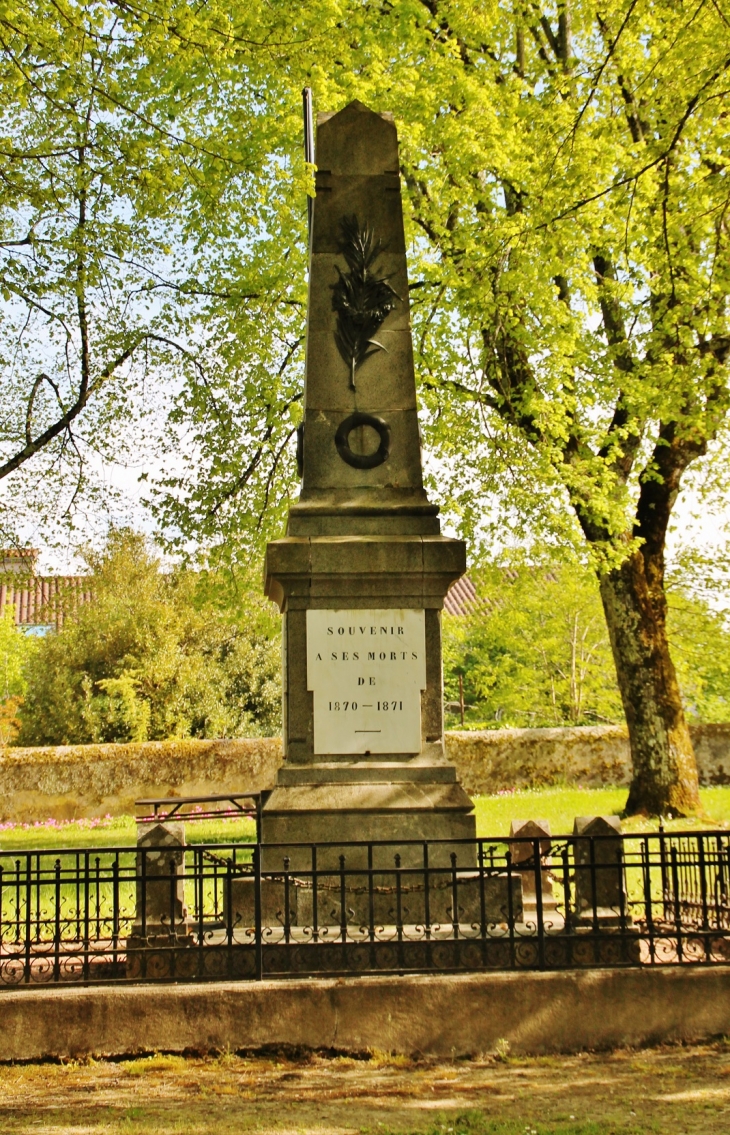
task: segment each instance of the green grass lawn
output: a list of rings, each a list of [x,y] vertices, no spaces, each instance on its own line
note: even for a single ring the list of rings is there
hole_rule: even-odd
[[[600,789],[593,789],[558,786],[549,788],[525,790],[475,798],[478,835],[485,836],[508,834],[511,819],[548,819],[553,834],[571,834],[575,816],[620,814],[626,803],[628,789],[615,787]],[[665,821],[666,830],[700,830],[719,827],[730,827],[730,786],[702,788],[701,795],[705,816],[699,818]],[[657,830],[659,821],[636,817],[622,821],[626,832],[640,832]]]
[[[107,817],[94,822],[86,820],[62,822],[54,821],[38,822],[27,824],[0,824],[0,850],[48,848],[122,847],[135,845],[136,841],[136,824],[134,816],[125,815],[117,817]],[[217,842],[252,842],[255,838],[255,821],[248,819],[227,819],[216,821],[194,821],[186,824],[186,839],[189,844]]]
[[[542,788],[475,797],[478,836],[486,837],[507,835],[512,819],[548,820],[554,835],[571,833],[575,816],[620,814],[626,800],[627,790],[623,788],[590,789],[567,787]],[[40,821],[30,824],[0,824],[0,850],[124,846],[133,845],[136,840],[136,825],[132,815],[91,821],[85,820],[73,822]],[[730,827],[730,786],[704,788],[701,793],[705,816],[696,819],[666,821],[666,830],[698,830]],[[216,821],[195,821],[187,824],[186,834],[188,843],[253,841],[256,828],[252,820],[231,819]],[[659,822],[638,817],[623,821],[624,830],[628,832],[656,831]]]

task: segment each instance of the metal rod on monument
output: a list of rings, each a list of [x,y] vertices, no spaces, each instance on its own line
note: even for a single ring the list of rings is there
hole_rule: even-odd
[[[302,92],[303,106],[304,144],[305,161],[313,166],[315,159],[312,92],[310,87],[305,87]],[[313,207],[313,198],[308,196],[307,201],[308,223],[308,230],[311,234]]]

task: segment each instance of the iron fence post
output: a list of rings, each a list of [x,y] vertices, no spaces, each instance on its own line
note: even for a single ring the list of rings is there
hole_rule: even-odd
[[[599,931],[599,926],[597,900],[597,869],[595,851],[595,836],[589,836],[589,864],[591,887],[592,921],[592,929],[595,936]]]
[[[486,951],[487,947],[486,940],[487,929],[486,922],[486,904],[484,870],[484,845],[482,840],[478,840],[478,849],[480,916],[480,931],[482,963],[486,965]]]
[[[255,925],[254,929],[255,937],[255,980],[261,980],[263,973],[263,958],[262,954],[263,948],[262,938],[263,934],[262,926],[261,863],[261,845],[257,844],[254,849],[253,861],[254,869],[254,913]]]
[[[707,884],[705,855],[704,838],[701,834],[697,836],[698,852],[698,865],[700,881],[700,894],[702,910],[702,930],[706,932],[709,928],[708,904],[707,899]],[[706,952],[709,951],[709,941],[705,938],[705,944]]]
[[[53,977],[56,984],[60,979],[60,954],[61,932],[61,859],[57,858],[54,865],[54,959]]]
[[[396,928],[399,940],[401,939],[403,927],[402,922],[402,899],[401,860],[401,855],[397,852],[394,856],[394,877],[396,900],[396,907],[395,911],[396,919]]]
[[[29,852],[26,857],[26,899],[25,922],[25,953],[24,980],[26,984],[30,982],[31,972],[31,947],[32,919],[31,915],[32,899],[32,857]]]
[[[312,898],[312,941],[316,943],[319,939],[318,928],[318,884],[317,861],[317,847],[313,844],[311,847],[311,856]]]
[[[35,872],[35,885],[36,907],[35,930],[35,939],[38,943],[41,939],[41,863],[40,852],[37,852],[35,856],[36,867]]]
[[[572,903],[570,876],[569,846],[566,844],[561,852],[564,899],[564,926],[563,930],[565,938],[566,962],[569,967],[572,962],[573,953],[572,930],[572,918],[571,901]]]
[[[545,968],[544,916],[543,903],[542,876],[542,867],[540,851],[540,840],[533,840],[533,859],[535,874],[536,913],[538,941],[538,962],[540,970]]]
[[[621,939],[621,953],[624,954],[626,947],[627,938],[626,931],[626,894],[624,886],[624,865],[623,844],[619,844],[616,855],[617,861],[619,896],[619,928]]]
[[[644,836],[641,846],[645,916],[649,941],[650,960],[652,965],[656,964],[654,934],[653,903],[651,891],[651,862],[648,837]]]
[[[671,916],[671,910],[668,897],[669,888],[666,855],[666,850],[663,819],[660,818],[659,829],[660,866],[663,902],[663,916],[666,921]]]
[[[96,937],[98,941],[101,937],[101,875],[100,856],[95,856],[95,908],[96,930]]]
[[[90,974],[90,905],[89,876],[90,854],[88,850],[84,852],[84,919],[83,942],[83,971],[84,981],[88,982]]]
[[[81,897],[80,890],[81,886],[80,857],[80,852],[77,851],[75,856],[76,872],[76,881],[75,885],[76,899],[76,914],[77,918],[76,927],[76,936],[79,941],[81,938]]]
[[[229,857],[226,864],[226,873],[224,879],[225,892],[224,901],[224,908],[226,916],[226,953],[228,977],[232,976],[233,919],[232,880],[232,863]],[[256,930],[256,939],[258,942],[260,926],[260,918]]]
[[[22,905],[21,892],[21,859],[15,860],[15,880],[16,884],[15,907],[15,919],[16,931],[15,942],[18,946],[21,941],[21,909]]]
[[[220,874],[218,861],[214,861],[213,870],[213,875],[214,921],[219,922],[221,914],[221,908],[219,895],[220,891],[219,879]]]
[[[375,922],[374,899],[374,871],[373,846],[370,841],[367,846],[368,880],[368,909],[369,931],[369,949],[370,965],[373,970],[375,967],[376,954],[375,945]]]
[[[451,867],[452,910],[452,926],[454,939],[458,941],[460,930],[459,918],[458,895],[457,853],[452,851],[450,855]]]
[[[143,847],[138,850],[138,855],[141,855],[140,889],[141,893],[141,939],[146,942],[147,934],[147,849]]]
[[[399,966],[403,966],[403,932],[402,909],[402,890],[401,867],[401,856],[397,852],[394,857],[395,871],[396,895],[396,929],[398,944],[398,954]]]
[[[725,897],[724,878],[724,865],[722,841],[721,836],[716,836],[714,846],[714,865],[715,869],[713,873],[713,906],[714,926],[718,929],[722,928],[723,923],[722,919],[723,913],[722,909]]]
[[[505,859],[507,875],[508,930],[509,946],[510,968],[515,969],[516,963],[514,917],[513,881],[514,877],[512,858],[512,852],[508,849],[505,854]]]
[[[726,873],[723,853],[722,836],[715,836],[718,867],[717,874],[717,898],[718,904],[724,903],[728,896],[728,889],[726,886]],[[718,921],[717,926],[721,925]]]
[[[347,940],[347,910],[346,906],[347,900],[346,895],[345,872],[345,865],[346,861],[345,857],[342,853],[339,857],[340,881],[340,926],[341,940],[344,946]],[[343,952],[343,962],[344,960],[344,950]]]
[[[116,851],[112,866],[112,885],[113,889],[112,900],[112,934],[113,956],[113,967],[115,973],[118,962],[117,958],[120,923],[119,882],[119,853]]]
[[[289,945],[291,934],[290,888],[290,875],[289,871],[290,863],[290,856],[285,856],[283,860],[284,872],[284,935],[285,943]]]
[[[205,890],[204,869],[204,857],[202,849],[195,849],[193,862],[195,877],[194,886],[197,892],[197,913],[198,977],[204,976],[205,968],[204,944],[205,940],[204,919]]]
[[[430,881],[429,850],[428,841],[423,840],[423,866],[424,888],[424,930],[427,941],[431,939]],[[427,955],[430,959],[430,946]]]
[[[173,945],[176,938],[176,919],[177,877],[176,864],[174,859],[170,859],[169,864],[170,892],[169,891],[170,903],[170,935]]]
[[[674,900],[675,928],[676,933],[677,955],[679,961],[683,961],[683,949],[679,884],[678,871],[678,858],[676,846],[672,846],[670,850],[672,884]]]

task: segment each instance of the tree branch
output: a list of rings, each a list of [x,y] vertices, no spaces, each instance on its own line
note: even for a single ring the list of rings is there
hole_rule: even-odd
[[[45,373],[41,373],[34,381],[29,397],[26,410],[25,436],[27,445],[32,444],[32,419],[35,400],[38,391],[44,382],[48,383],[54,391],[58,403],[63,411],[63,402],[61,398],[58,385]]]
[[[22,449],[0,466],[0,480],[16,470],[66,430],[84,408],[92,391],[96,389],[130,358],[139,345],[150,336],[141,335],[135,343],[124,351],[105,367],[94,384],[79,393],[71,407],[40,435],[36,439],[26,443]]]
[[[635,372],[635,362],[632,356],[621,305],[612,288],[616,281],[615,265],[606,257],[597,253],[593,259],[598,285],[599,302],[601,309],[604,333],[611,352],[612,363],[623,376]],[[598,454],[605,459],[610,456],[618,435],[623,434],[620,438],[620,448],[612,463],[624,482],[628,480],[641,440],[641,430],[629,429],[630,414],[623,390],[619,386],[619,393],[612,420],[607,432],[608,439]]]
[[[539,231],[565,218],[581,208],[598,200],[616,190],[634,182],[667,159],[673,152],[680,140],[685,127],[705,91],[730,67],[730,55],[722,64],[705,82],[688,102],[676,126],[671,139],[659,155],[639,168],[631,174],[619,178],[603,189],[575,202],[550,219],[537,226],[534,231]]]
[[[664,577],[664,552],[667,530],[673,508],[680,490],[681,478],[691,462],[706,452],[708,441],[707,437],[695,438],[680,435],[677,421],[670,421],[661,425],[650,463],[642,476],[633,534],[642,540],[642,553],[650,586],[654,589],[662,589]]]

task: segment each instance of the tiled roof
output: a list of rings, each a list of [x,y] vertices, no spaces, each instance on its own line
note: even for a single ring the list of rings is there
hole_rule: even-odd
[[[478,601],[475,587],[469,576],[464,576],[452,584],[444,600],[444,608],[450,615],[463,615],[473,608]]]
[[[468,576],[464,576],[452,584],[444,600],[444,609],[451,615],[463,615],[473,612],[478,608],[484,611],[488,612],[499,602],[494,596],[485,598],[477,593],[474,583]],[[529,570],[537,574],[538,579],[542,577],[546,582],[556,582],[559,577],[558,570],[554,568],[530,568]],[[500,569],[502,581],[506,584],[515,584],[520,577],[520,572],[512,566],[505,566]]]
[[[14,578],[5,575],[0,583],[0,617],[9,605],[13,609],[16,626],[27,626],[54,625],[60,628],[66,614],[78,605],[91,599],[91,582],[89,576],[61,576]]]
[[[64,615],[79,604],[89,602],[92,596],[90,578],[86,576],[59,576],[12,578],[12,573],[5,573],[0,584],[0,618],[8,605],[13,606],[15,623],[19,626],[54,625],[59,628],[63,623]],[[479,598],[474,584],[468,576],[464,576],[452,584],[444,600],[444,608],[450,615],[465,615],[486,601]],[[507,568],[504,573],[507,581],[512,583],[517,577],[517,571]],[[545,577],[552,579],[555,574],[548,572]]]

